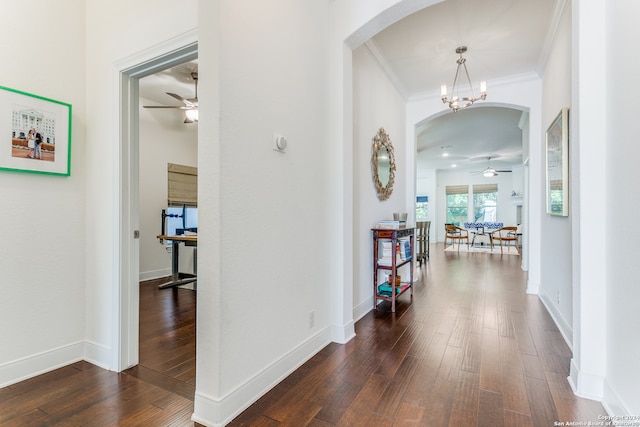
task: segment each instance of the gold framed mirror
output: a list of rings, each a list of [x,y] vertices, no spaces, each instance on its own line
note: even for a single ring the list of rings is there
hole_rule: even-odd
[[[374,185],[375,185],[379,200],[383,201],[388,199],[392,193],[395,176],[396,167],[393,146],[389,137],[384,128],[380,128],[377,134],[373,139],[371,163]]]

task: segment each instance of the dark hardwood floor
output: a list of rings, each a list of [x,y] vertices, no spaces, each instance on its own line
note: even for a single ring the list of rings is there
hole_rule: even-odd
[[[158,289],[157,284],[166,282],[166,278],[140,283],[140,342],[139,365],[120,373],[107,371],[86,362],[80,362],[4,388],[0,390],[0,426],[195,426],[199,425],[191,421],[195,388],[195,332],[196,292],[183,289]]]
[[[441,243],[431,246],[429,262],[420,269],[412,303],[408,294],[401,296],[396,313],[390,313],[388,303],[357,321],[355,338],[345,345],[331,344],[278,385],[233,421],[232,426],[254,425],[265,426],[473,426],[554,426],[555,422],[580,421],[598,421],[598,415],[607,414],[600,403],[575,397],[567,381],[571,352],[538,297],[526,294],[526,274],[520,269],[520,256],[476,253],[445,253]]]
[[[330,344],[235,419],[230,425],[238,426],[553,426],[556,421],[595,421],[606,412],[598,402],[577,398],[572,392],[567,381],[571,353],[538,297],[525,294],[526,274],[521,271],[519,256],[444,252],[442,244],[431,246],[431,260],[420,268],[412,304],[408,295],[401,296],[395,315],[389,312],[388,303],[356,323],[356,337],[345,345]],[[58,425],[91,426],[191,426],[195,377],[195,292],[184,290],[157,290],[155,282],[141,284],[140,366],[121,373],[110,372],[82,362],[0,389],[0,426],[43,426]]]
[[[196,292],[188,289],[159,289],[158,285],[168,280],[167,278],[142,282],[140,286],[140,334],[139,365],[124,372],[193,401],[195,390],[195,352]]]

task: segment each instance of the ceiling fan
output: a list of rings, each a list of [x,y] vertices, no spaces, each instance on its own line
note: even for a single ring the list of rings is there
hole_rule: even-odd
[[[191,76],[194,81],[195,87],[195,94],[194,98],[185,98],[181,96],[174,93],[166,92],[166,94],[180,101],[185,105],[181,106],[169,106],[165,105],[153,106],[149,106],[145,105],[144,108],[162,108],[179,109],[185,111],[185,119],[184,123],[194,123],[198,122],[198,96],[197,92],[198,82],[198,72],[191,72]]]
[[[480,173],[485,177],[491,177],[499,175],[499,173],[509,173],[513,171],[511,170],[496,170],[495,168],[491,167],[490,163],[491,157],[487,157],[488,166],[482,171],[476,171],[471,173],[476,174],[480,174]]]

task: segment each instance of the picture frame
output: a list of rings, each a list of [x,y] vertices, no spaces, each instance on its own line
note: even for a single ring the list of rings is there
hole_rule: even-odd
[[[53,175],[70,176],[71,154],[72,107],[70,104],[6,87],[0,85],[0,170]]]
[[[546,132],[546,184],[547,214],[555,216],[569,216],[569,118],[569,108],[561,108],[560,113],[556,116]]]

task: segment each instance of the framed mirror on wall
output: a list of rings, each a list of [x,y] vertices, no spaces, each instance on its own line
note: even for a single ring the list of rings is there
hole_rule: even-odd
[[[389,137],[384,128],[380,128],[373,140],[371,163],[374,187],[375,186],[379,200],[383,201],[388,199],[392,193],[395,176],[396,167],[393,146]]]
[[[569,216],[568,200],[569,184],[569,177],[568,173],[569,165],[568,153],[569,135],[569,108],[563,108],[546,131],[546,185],[547,207],[547,214],[558,216]]]

